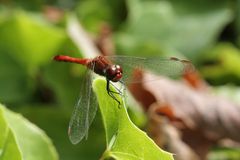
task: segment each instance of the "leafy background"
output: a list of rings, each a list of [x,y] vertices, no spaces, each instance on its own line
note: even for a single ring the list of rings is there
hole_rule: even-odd
[[[102,25],[106,23],[110,25],[113,30],[113,41],[115,45],[117,54],[134,55],[132,56],[174,55],[190,59],[197,67],[205,79],[217,89],[221,84],[221,90],[230,97],[236,97],[240,80],[240,49],[240,2],[236,0],[184,0],[180,1],[174,0],[111,0],[73,0],[65,1],[59,0],[49,1],[7,0],[0,3],[0,102],[6,105],[9,109],[19,113],[44,130],[51,139],[60,159],[72,160],[77,159],[98,159],[105,150],[104,132],[99,112],[90,130],[89,139],[76,146],[70,144],[67,135],[68,122],[71,112],[79,94],[80,84],[83,71],[78,65],[70,64],[63,65],[52,61],[53,56],[59,54],[65,54],[73,56],[82,56],[66,32],[66,22],[70,14],[76,14],[83,26],[93,37],[97,36]],[[210,157],[213,159],[223,154],[230,157],[238,155],[237,151],[220,149],[214,151]],[[50,18],[48,12],[57,9],[57,18]]]

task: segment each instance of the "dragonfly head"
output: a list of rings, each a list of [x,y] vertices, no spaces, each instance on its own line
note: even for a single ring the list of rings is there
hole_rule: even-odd
[[[121,66],[117,65],[111,65],[106,69],[106,73],[105,73],[108,80],[110,80],[114,82],[118,82],[122,77],[122,70]]]

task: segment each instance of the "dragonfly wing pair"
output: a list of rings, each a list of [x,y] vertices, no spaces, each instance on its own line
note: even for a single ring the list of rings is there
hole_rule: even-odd
[[[87,138],[89,128],[96,114],[97,108],[96,97],[92,89],[92,80],[93,76],[91,71],[87,69],[87,70],[81,84],[80,97],[77,103],[74,108],[69,125],[68,133],[70,140],[73,144],[77,144],[78,143],[85,137]]]
[[[174,77],[178,77],[183,75],[194,71],[194,66],[190,62],[186,60],[182,60],[174,57],[166,58],[159,57],[153,58],[132,57],[130,56],[107,56],[106,58],[110,60],[113,64],[117,64],[121,66],[123,71],[123,75],[122,80],[126,83],[137,83],[142,80],[141,79],[141,75],[135,74],[134,74],[138,69],[138,71],[151,72],[160,75]],[[134,75],[135,77],[132,76]]]

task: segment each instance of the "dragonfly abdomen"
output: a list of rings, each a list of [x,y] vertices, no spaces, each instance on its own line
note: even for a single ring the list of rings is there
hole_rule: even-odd
[[[57,61],[59,61],[68,62],[81,64],[86,66],[89,62],[90,60],[91,62],[91,59],[77,58],[66,56],[62,55],[58,55],[53,58],[53,59]]]

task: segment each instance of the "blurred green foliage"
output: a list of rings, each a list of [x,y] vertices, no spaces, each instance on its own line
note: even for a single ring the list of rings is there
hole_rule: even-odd
[[[83,25],[92,35],[97,36],[103,24],[109,24],[113,30],[114,43],[118,54],[150,56],[173,55],[186,57],[193,61],[204,77],[213,85],[223,85],[229,83],[234,87],[239,84],[240,36],[240,2],[229,0],[184,0],[180,1],[174,0],[111,0],[71,0],[67,1],[57,0],[47,0],[43,1],[35,0],[7,0],[0,3],[0,102],[5,104],[11,109],[21,113],[31,121],[43,129],[52,140],[61,159],[73,160],[78,159],[98,159],[104,151],[105,146],[103,128],[99,112],[91,128],[88,140],[76,146],[71,145],[67,136],[68,123],[74,105],[78,97],[83,70],[79,65],[69,64],[59,64],[52,61],[53,55],[64,54],[81,57],[81,54],[71,40],[66,32],[66,22],[69,13],[76,14]],[[48,5],[59,9],[61,17],[55,21],[51,21],[46,10]],[[225,153],[224,149],[220,150],[220,154]]]
[[[202,67],[201,66],[201,71],[204,76],[206,79],[214,84],[223,84],[231,82],[239,85],[240,73],[240,50],[232,45],[231,43],[220,43],[214,47],[210,50],[208,50],[205,54],[205,56],[201,57]]]
[[[0,93],[2,102],[18,103],[23,101],[27,101],[33,93],[36,86],[36,77],[41,66],[47,65],[50,61],[51,57],[58,51],[59,46],[63,44],[66,35],[63,29],[54,26],[47,22],[42,18],[33,15],[29,15],[23,11],[14,10],[14,12],[3,18],[0,24],[0,45],[1,61],[0,59],[1,70],[0,68],[1,74],[0,75],[2,82],[0,86],[2,92]]]
[[[240,154],[239,156],[240,149],[238,148],[228,149],[230,148],[215,148],[215,152],[211,152],[213,153],[209,154],[209,157],[208,155],[209,159],[214,160],[236,160],[240,159]]]
[[[129,12],[127,24],[122,34],[117,37],[119,50],[124,53],[128,53],[136,55],[142,54],[147,55],[159,55],[159,50],[163,52],[173,52],[168,54],[174,54],[174,52],[180,52],[193,60],[199,57],[196,55],[205,49],[213,45],[223,28],[228,23],[232,20],[232,12],[227,1],[219,1],[216,3],[208,1],[188,0],[184,0],[180,2],[176,0],[166,1],[150,1],[128,0],[128,6]]]

